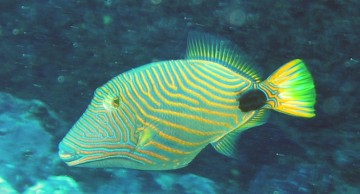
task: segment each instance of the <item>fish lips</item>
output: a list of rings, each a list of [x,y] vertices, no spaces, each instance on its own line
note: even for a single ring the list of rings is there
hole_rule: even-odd
[[[59,149],[58,154],[61,159],[69,166],[75,166],[72,163],[81,158],[82,158],[75,150],[68,146],[62,141],[59,144]]]

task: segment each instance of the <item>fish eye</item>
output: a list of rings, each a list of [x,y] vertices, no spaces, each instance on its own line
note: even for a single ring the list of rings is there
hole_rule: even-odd
[[[121,100],[119,96],[115,96],[107,95],[109,96],[105,96],[103,100],[103,106],[106,110],[110,111],[112,110],[116,110],[120,105]]]
[[[113,99],[112,102],[112,106],[115,107],[119,107],[119,97],[117,97]]]

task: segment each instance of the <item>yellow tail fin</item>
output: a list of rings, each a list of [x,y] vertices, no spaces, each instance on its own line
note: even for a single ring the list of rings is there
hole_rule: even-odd
[[[295,116],[304,117],[310,118],[315,116],[315,111],[314,107],[316,100],[316,96],[313,78],[308,70],[302,60],[296,59],[287,63],[281,67],[277,70],[264,81],[259,84],[260,89],[267,95],[267,106],[279,112]]]

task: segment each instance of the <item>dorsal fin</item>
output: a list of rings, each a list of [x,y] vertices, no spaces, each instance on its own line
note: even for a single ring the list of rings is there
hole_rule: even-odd
[[[220,39],[214,36],[208,34],[196,32],[191,32],[188,37],[187,50],[187,54],[186,59],[191,59],[206,60],[216,62],[221,64],[231,69],[256,82],[260,82],[261,78],[251,65],[247,63],[245,59],[240,54],[240,50],[228,40]]]

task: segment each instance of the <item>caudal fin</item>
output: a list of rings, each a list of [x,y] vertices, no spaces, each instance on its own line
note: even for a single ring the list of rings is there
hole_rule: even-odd
[[[296,59],[287,63],[281,67],[277,70],[264,81],[260,83],[259,87],[264,91],[267,96],[267,106],[279,112],[295,116],[304,117],[310,118],[315,116],[315,111],[314,107],[316,100],[316,95],[313,78],[308,70],[302,60]]]

